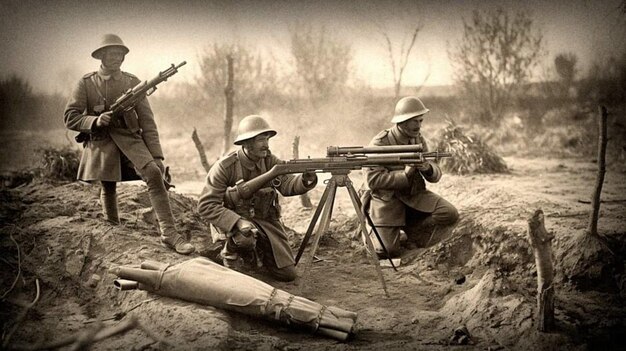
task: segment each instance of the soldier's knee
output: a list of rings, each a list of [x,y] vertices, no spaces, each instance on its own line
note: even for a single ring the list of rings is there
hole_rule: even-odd
[[[451,206],[451,207],[449,210],[448,218],[449,220],[449,224],[451,224],[455,223],[459,220],[460,216],[458,211],[455,207]]]
[[[161,172],[160,170],[154,161],[151,161],[139,170],[140,175],[149,187],[151,184],[158,185],[159,183],[163,183]]]
[[[457,209],[452,205],[450,204],[442,208],[439,208],[436,212],[431,215],[435,223],[439,225],[448,225],[457,222],[459,218],[459,214]]]

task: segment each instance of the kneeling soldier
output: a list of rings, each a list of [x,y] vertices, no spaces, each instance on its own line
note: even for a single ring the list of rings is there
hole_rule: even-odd
[[[218,229],[227,239],[221,254],[224,266],[235,269],[241,269],[244,255],[250,254],[256,258],[258,263],[264,265],[273,277],[282,281],[293,281],[296,277],[295,262],[285,230],[280,220],[280,208],[277,192],[285,196],[300,195],[314,188],[317,182],[317,176],[313,173],[305,173],[301,175],[281,175],[255,193],[250,199],[241,199],[232,195],[238,182],[250,180],[264,173],[282,161],[270,153],[268,140],[277,134],[261,116],[251,114],[240,121],[238,128],[238,134],[233,144],[243,146],[240,150],[231,153],[217,161],[211,168],[207,176],[205,187],[198,203],[198,212]]]
[[[426,189],[426,182],[434,183],[440,180],[443,173],[435,161],[425,161],[414,166],[400,167],[373,167],[364,169],[365,180],[364,189],[371,189],[371,202],[368,206],[372,221],[379,233],[389,256],[396,257],[400,255],[401,229],[405,232],[409,240],[422,247],[429,246],[446,238],[453,230],[459,217],[457,209],[449,202],[442,197]],[[421,133],[421,128],[424,117],[429,111],[418,97],[405,97],[398,101],[392,121],[394,126],[379,133],[370,142],[370,146],[411,145],[421,145],[424,152],[429,151],[425,140]],[[372,238],[379,256],[384,256],[384,251],[378,240]]]

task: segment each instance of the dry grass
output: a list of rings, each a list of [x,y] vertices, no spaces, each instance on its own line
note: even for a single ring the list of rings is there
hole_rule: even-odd
[[[447,125],[441,130],[438,138],[437,149],[442,151],[446,151],[452,153],[452,158],[443,159],[439,164],[445,171],[462,175],[478,173],[508,173],[508,168],[502,157],[497,154],[477,135],[469,134],[464,131],[462,127],[458,125],[452,120],[448,120]]]
[[[80,161],[80,152],[74,148],[66,146],[58,148],[59,147],[47,147],[38,149],[37,152],[41,155],[39,171],[40,176],[46,179],[64,181],[75,181]]]

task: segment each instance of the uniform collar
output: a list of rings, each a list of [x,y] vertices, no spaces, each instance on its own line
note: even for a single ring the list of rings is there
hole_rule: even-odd
[[[238,152],[238,157],[242,166],[247,169],[249,170],[253,170],[256,168],[261,169],[262,165],[263,159],[260,159],[256,162],[249,158],[241,148]]]
[[[110,80],[108,79],[112,78],[115,80],[119,80],[121,79],[123,75],[121,70],[119,70],[111,72],[109,71],[101,65],[98,71],[98,75],[104,80]]]
[[[414,138],[407,135],[399,129],[398,125],[397,124],[391,128],[391,132],[400,145],[409,145],[416,144],[418,138]]]

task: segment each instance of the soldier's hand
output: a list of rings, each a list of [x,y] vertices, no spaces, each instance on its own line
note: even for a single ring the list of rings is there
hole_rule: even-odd
[[[313,172],[306,172],[302,174],[302,178],[304,185],[308,187],[317,181],[317,175]]]
[[[250,232],[255,228],[254,224],[252,222],[242,218],[240,218],[236,223],[236,225],[235,225],[237,229],[238,230],[245,233]]]
[[[422,163],[415,164],[414,167],[417,170],[421,172],[428,172],[431,170],[432,166],[427,162],[420,162]]]
[[[96,121],[96,126],[99,127],[105,127],[109,125],[111,121],[112,117],[112,115],[111,111],[110,111],[100,114]]]
[[[154,161],[157,166],[161,172],[161,174],[165,174],[165,167],[162,161],[163,160],[159,158],[155,158]]]

